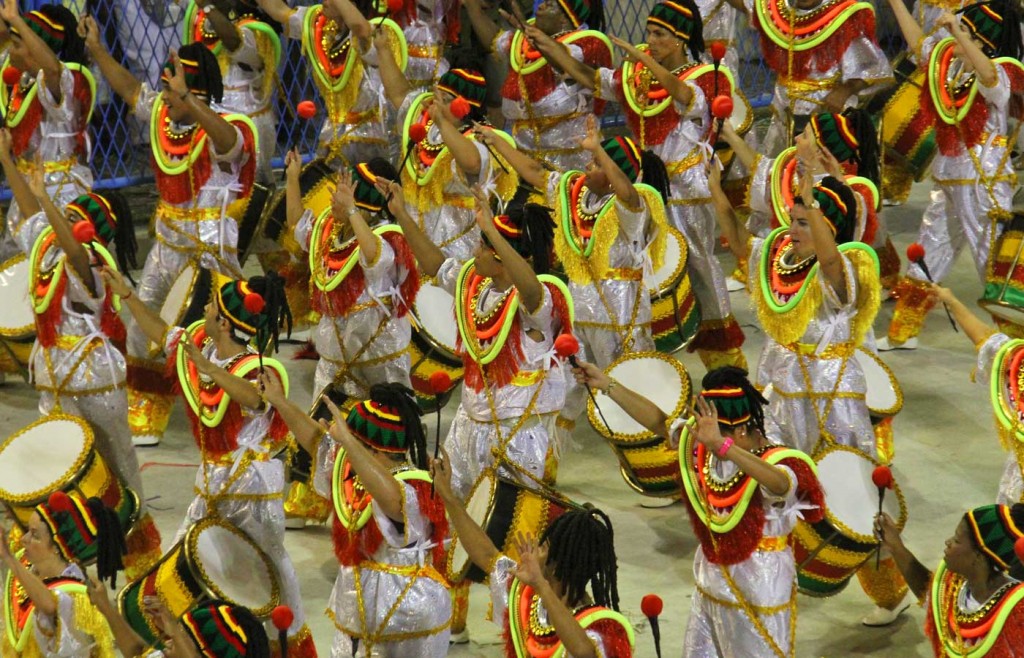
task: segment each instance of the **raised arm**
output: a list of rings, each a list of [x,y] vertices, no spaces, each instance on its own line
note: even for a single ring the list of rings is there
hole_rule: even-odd
[[[330,436],[345,450],[348,459],[363,485],[372,497],[373,503],[389,518],[398,523],[405,523],[402,484],[374,456],[366,446],[352,434],[342,413],[332,401],[325,398],[326,403],[332,414],[333,420],[329,427]]]
[[[56,615],[58,611],[58,600],[56,594],[48,588],[41,578],[34,573],[10,552],[9,538],[4,528],[0,526],[0,560],[18,581],[35,606],[39,613],[49,617]],[[5,600],[4,605],[8,604]]]
[[[475,35],[482,45],[490,51],[495,40],[501,29],[497,23],[487,14],[482,5],[481,0],[463,0],[462,5],[466,11]]]
[[[430,116],[438,127],[442,138],[460,169],[469,176],[478,176],[482,168],[482,160],[475,144],[459,130],[458,123],[447,104],[442,102],[440,92],[435,89],[433,101],[429,104],[428,111]]]
[[[758,153],[751,148],[735,130],[730,119],[723,122],[716,120],[720,125],[719,135],[727,142],[734,152],[735,155],[747,170],[753,170]]]
[[[501,553],[486,533],[468,513],[464,505],[453,492],[451,484],[450,460],[446,451],[441,448],[441,457],[431,461],[431,476],[436,492],[441,498],[446,510],[452,527],[460,542],[473,563],[486,572],[490,570]]]
[[[259,7],[271,18],[282,25],[286,25],[290,16],[295,10],[288,5],[284,0],[256,0]]]
[[[994,62],[981,50],[970,34],[963,26],[958,17],[945,10],[937,22],[937,27],[946,27],[962,49],[967,59],[976,72],[980,83],[987,87],[994,87],[998,81],[998,77]]]
[[[324,434],[324,429],[300,407],[289,399],[286,394],[279,378],[265,370],[258,375],[257,384],[265,399],[281,416],[293,434],[298,444],[309,454],[315,456],[317,452],[318,443]]]
[[[949,288],[942,287],[936,284],[931,284],[931,292],[939,302],[946,305],[956,322],[964,331],[965,336],[977,347],[996,331],[976,315],[964,304],[957,298]]]
[[[626,53],[627,58],[641,63],[651,71],[655,78],[675,101],[685,106],[689,106],[694,96],[692,88],[681,80],[668,69],[660,64],[646,52],[640,50],[631,44],[615,36],[611,36],[610,41]]]
[[[351,35],[357,39],[360,51],[365,52],[370,48],[373,31],[373,27],[363,13],[349,0],[324,0],[332,5],[349,29]]]
[[[380,239],[371,229],[362,213],[356,205],[354,197],[354,186],[350,169],[342,170],[339,178],[338,185],[332,197],[332,210],[335,222],[348,223],[352,226],[353,232],[362,254],[368,262],[375,262],[378,256]]]
[[[596,164],[606,176],[612,190],[618,201],[631,209],[638,209],[640,205],[640,197],[633,184],[626,175],[612,160],[602,147],[596,117],[592,114],[587,117],[587,129],[586,134],[581,143],[582,147],[590,152]]]
[[[801,197],[803,201],[810,230],[815,253],[823,275],[842,302],[846,303],[846,276],[844,264],[833,234],[826,222],[819,208],[815,207],[812,203],[814,199],[811,184],[811,176],[805,174],[801,179]]]
[[[670,418],[656,405],[652,401],[619,383],[603,372],[594,364],[577,360],[578,366],[572,370],[577,382],[602,391],[625,411],[631,418],[656,435],[671,439],[671,433],[669,429]]]
[[[925,36],[920,24],[916,21],[903,0],[887,0],[889,5],[895,16],[897,23],[910,51],[916,50]]]
[[[85,16],[78,22],[78,33],[84,39],[87,50],[92,60],[98,65],[103,76],[114,90],[132,110],[143,85],[130,72],[111,56],[101,41],[100,30],[93,16]]]
[[[473,193],[476,200],[476,223],[499,257],[520,296],[524,308],[531,314],[537,312],[543,301],[544,290],[543,285],[528,262],[508,243],[495,226],[488,198],[479,185],[473,187]]]
[[[57,56],[36,33],[31,30],[20,14],[17,0],[0,0],[0,16],[12,30],[16,30],[26,48],[30,51],[40,67],[39,71],[28,71],[34,78],[41,70],[44,75],[44,81],[47,88],[55,98],[61,99],[61,90],[60,86],[63,64]]]
[[[541,53],[549,63],[559,70],[573,78],[577,83],[586,89],[593,91],[596,87],[595,77],[597,70],[585,63],[574,58],[565,44],[557,41],[532,24],[525,27],[525,34],[530,41]]]
[[[0,128],[0,164],[4,172],[7,182],[11,189],[14,200],[18,203],[22,216],[27,218],[41,211],[40,206],[26,181],[18,169],[11,148],[11,136],[7,128]]]
[[[146,650],[147,644],[123,617],[109,596],[104,585],[97,578],[89,578],[88,587],[88,593],[90,600],[96,608],[105,618],[114,638],[116,645],[122,656],[141,656]]]
[[[285,158],[286,220],[288,229],[293,231],[304,213],[303,197],[300,184],[302,167],[301,158],[297,146],[287,152]]]
[[[708,176],[709,188],[713,204],[715,207],[717,220],[720,228],[729,245],[730,250],[738,260],[748,258],[748,245],[750,235],[743,222],[739,220],[731,203],[721,186],[721,170],[719,161],[716,156],[709,164]]]
[[[169,79],[167,93],[172,94],[187,104],[194,118],[207,134],[212,142],[215,150],[218,154],[226,154],[235,148],[239,135],[235,127],[212,109],[209,105],[192,94],[186,82],[183,68],[177,53],[173,52],[171,56],[175,74]]]
[[[126,283],[120,272],[104,266],[100,273],[112,292],[119,297],[139,326],[139,328],[149,341],[163,349],[164,345],[164,339],[167,335],[167,330],[170,328],[156,312],[145,304]]]
[[[377,189],[388,199],[388,208],[402,229],[406,241],[409,245],[418,263],[420,271],[429,276],[434,277],[446,259],[444,252],[432,242],[430,238],[409,213],[405,201],[401,185],[394,181],[388,181],[379,177],[376,184]]]
[[[215,0],[206,6],[205,13],[214,31],[221,42],[228,51],[235,52],[242,44],[242,38],[239,28],[227,17],[226,10],[230,3],[223,0]]]
[[[38,206],[41,206],[53,231],[58,244],[65,253],[68,262],[94,298],[101,296],[96,288],[95,279],[92,272],[92,260],[89,252],[83,244],[76,239],[73,233],[72,225],[55,205],[44,183],[44,168],[37,155],[37,162],[31,176],[30,187]]]
[[[378,70],[385,94],[390,104],[395,108],[400,108],[405,99],[412,90],[412,87],[404,73],[400,68],[389,45],[387,35],[382,31],[375,39],[377,58]]]
[[[480,124],[474,124],[474,133],[476,137],[510,164],[523,182],[537,189],[543,190],[547,184],[549,172],[540,161],[535,160],[518,149],[495,133],[493,128]]]
[[[891,553],[897,566],[909,587],[919,599],[923,601],[927,594],[932,578],[932,574],[903,543],[899,530],[894,521],[887,514],[883,513],[875,518],[875,532],[883,544]]]
[[[247,409],[264,409],[265,403],[258,388],[253,382],[233,374],[209,360],[192,341],[186,338],[182,340],[180,344],[185,350],[188,357],[196,366],[199,373],[212,379],[231,398]]]

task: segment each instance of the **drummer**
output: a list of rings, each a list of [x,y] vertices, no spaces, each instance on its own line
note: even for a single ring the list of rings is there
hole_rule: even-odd
[[[3,588],[3,613],[8,626],[2,636],[0,650],[4,656],[84,656],[111,657],[115,655],[111,630],[100,610],[90,602],[86,587],[86,574],[81,564],[96,561],[99,580],[92,587],[102,591],[107,580],[114,589],[118,571],[123,569],[121,558],[124,536],[116,513],[97,498],[83,499],[78,492],[67,493],[59,491],[51,495],[46,503],[38,505],[28,524],[28,530],[21,540],[23,551],[15,555],[11,553],[7,533],[0,526],[0,560],[8,571]]]
[[[345,418],[329,398],[325,398],[334,420],[328,427],[315,421],[288,399],[276,377],[265,375],[260,378],[266,400],[282,414],[301,446],[314,456],[314,485],[321,495],[333,498],[346,515],[335,515],[333,535],[335,554],[341,563],[330,599],[329,615],[335,626],[332,656],[342,647],[359,647],[367,655],[410,656],[444,656],[448,649],[452,602],[445,579],[437,569],[443,565],[448,526],[443,504],[434,494],[427,471],[428,455],[419,406],[411,389],[396,383],[372,385],[368,399],[356,403]],[[336,472],[336,461],[343,458],[351,471]]]
[[[701,329],[688,349],[696,351],[707,369],[726,365],[747,366],[741,348],[745,337],[732,312],[722,268],[715,254],[717,229],[706,172],[711,135],[710,96],[715,93],[731,94],[731,87],[725,72],[694,76],[705,48],[700,11],[693,0],[668,1],[655,4],[646,20],[646,50],[612,37],[614,43],[626,53],[628,61],[619,68],[593,68],[572,58],[568,50],[549,37],[536,34],[535,45],[554,65],[574,78],[579,85],[594,90],[598,98],[619,101],[638,149],[649,149],[664,161],[670,177],[670,195],[664,200],[669,223],[684,235],[687,245],[687,270],[701,309]]]
[[[953,535],[945,542],[944,556],[936,571],[930,572],[904,544],[897,526],[888,515],[881,514],[876,521],[876,532],[893,556],[914,593],[925,607],[925,631],[936,658],[974,653],[969,648],[984,648],[984,655],[993,658],[1011,658],[1018,655],[1024,642],[1024,584],[1012,578],[1007,572],[1022,567],[1024,553],[1019,548],[1024,537],[1024,504],[1009,505],[988,505],[969,510],[960,520]]]
[[[901,0],[889,0],[906,41],[917,49],[918,61],[926,66],[925,90],[945,89],[952,70],[962,69],[963,82],[953,94],[928,92],[921,105],[926,117],[935,121],[938,151],[931,169],[943,200],[942,209],[930,207],[921,225],[918,241],[924,248],[928,277],[920,265],[912,263],[897,287],[897,302],[888,330],[888,339],[879,349],[914,349],[932,300],[927,280],[940,282],[946,278],[957,256],[966,244],[970,249],[982,286],[991,267],[991,246],[997,241],[1010,217],[1015,179],[1011,157],[1008,122],[1011,105],[1024,91],[1024,68],[1019,60],[1024,49],[1021,41],[1020,14],[1015,1],[997,0],[969,5],[955,15],[945,12],[936,22],[937,31],[926,35]],[[1005,332],[1019,336],[1023,329],[997,321]]]
[[[581,362],[573,372],[580,383],[601,390],[642,426],[678,445],[690,517],[700,544],[694,563],[696,586],[682,653],[687,656],[739,656],[784,658],[795,654],[791,645],[796,623],[796,564],[787,539],[800,516],[813,524],[824,516],[824,496],[811,459],[804,453],[771,442],[765,434],[764,398],[737,367],[724,367],[708,372],[702,380],[703,393],[695,399],[695,419],[670,418],[650,400],[624,386],[590,363]],[[752,483],[757,488],[750,499],[738,495]],[[738,504],[715,501],[738,498],[742,501]]]
[[[554,655],[629,658],[633,655],[634,633],[629,621],[620,613],[617,583],[617,564],[612,523],[605,513],[593,507],[567,511],[555,519],[539,538],[520,534],[516,538],[519,561],[502,554],[487,534],[468,513],[457,491],[453,490],[451,462],[446,452],[441,458],[432,460],[431,472],[437,492],[444,503],[453,527],[472,562],[481,569],[489,572],[492,619],[502,626],[506,655],[521,655],[520,647],[530,647],[530,655]]]
[[[1010,450],[998,488],[996,503],[1010,505],[1024,501],[1024,443],[1018,429],[1020,426],[1016,411],[1018,400],[1024,399],[1021,394],[1021,371],[1013,371],[1010,366],[1024,349],[1019,340],[1015,340],[989,326],[979,318],[947,288],[933,284],[931,291],[933,298],[929,303],[940,302],[950,313],[977,351],[977,363],[973,379],[990,393],[990,401],[999,423],[997,427],[1001,446]],[[994,388],[992,383],[993,375],[999,377],[1005,372],[1009,373],[1005,382]],[[1015,411],[1009,416],[1001,410],[1008,407]]]
[[[0,161],[14,197],[26,218],[17,237],[35,269],[30,274],[29,294],[36,317],[37,340],[30,364],[33,385],[40,394],[39,407],[40,414],[63,413],[81,417],[88,422],[96,437],[96,449],[118,478],[136,494],[140,503],[139,520],[129,536],[127,574],[130,580],[148,570],[161,556],[160,534],[146,506],[139,464],[127,421],[128,407],[124,350],[125,328],[117,312],[118,300],[94,268],[104,265],[126,272],[135,265],[136,243],[129,206],[117,192],[82,194],[59,210],[47,190],[42,167],[33,171],[29,182],[19,173],[10,150],[11,134],[0,128]]]
[[[250,195],[256,172],[255,146],[256,132],[251,120],[241,115],[219,115],[210,105],[222,100],[223,86],[218,61],[205,46],[195,43],[182,47],[178,53],[172,53],[164,70],[160,92],[139,81],[106,51],[100,38],[99,27],[91,17],[85,17],[81,26],[89,51],[113,89],[131,107],[136,116],[149,122],[156,185],[160,198],[155,213],[156,239],[148,254],[138,288],[143,303],[159,308],[165,301],[177,277],[188,264],[235,277],[241,276],[237,250],[238,225],[226,211],[229,205]],[[161,362],[138,325],[131,324],[128,333],[129,422],[136,446],[158,444],[167,426],[174,398]]]
[[[113,268],[103,268],[103,278],[114,293],[119,295],[145,336],[167,354],[186,402],[185,407],[202,460],[195,482],[196,495],[175,538],[180,539],[192,524],[212,514],[235,526],[259,544],[273,562],[281,581],[281,600],[296,613],[288,631],[294,657],[307,658],[316,656],[316,650],[306,625],[296,571],[284,545],[284,463],[275,457],[289,446],[289,431],[277,411],[268,407],[254,383],[260,371],[271,372],[285,382],[288,377],[281,363],[263,354],[272,343],[276,349],[280,327],[290,320],[281,278],[272,272],[242,282],[215,275],[212,298],[204,310],[204,319],[187,328],[168,326],[152,308],[148,307]]]

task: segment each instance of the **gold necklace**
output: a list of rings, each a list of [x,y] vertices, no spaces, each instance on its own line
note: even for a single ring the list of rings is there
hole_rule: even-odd
[[[816,258],[814,254],[794,263],[792,262],[792,257],[795,253],[791,242],[780,249],[773,263],[773,267],[777,273],[784,276],[788,276],[794,274],[810,267],[814,262]]]
[[[1015,585],[1011,582],[1005,583],[992,594],[977,611],[970,613],[964,612],[961,606],[962,599],[966,597],[967,582],[965,580],[958,589],[954,609],[954,616],[958,625],[973,624],[987,616],[992,609],[1000,602],[1004,594]]]
[[[196,128],[196,124],[184,128],[184,130],[180,132],[174,129],[174,125],[169,115],[165,115],[164,120],[163,131],[173,142],[180,142],[188,140],[193,132]]]
[[[478,326],[485,325],[497,315],[505,307],[506,303],[514,288],[510,287],[503,292],[497,303],[491,306],[490,311],[483,312],[480,306],[480,300],[484,291],[492,287],[493,281],[489,278],[485,278],[478,287],[472,301],[472,310],[475,324]]]

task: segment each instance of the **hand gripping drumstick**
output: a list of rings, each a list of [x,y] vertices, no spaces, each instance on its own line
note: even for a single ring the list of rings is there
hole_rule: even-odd
[[[919,243],[915,242],[908,246],[906,254],[909,261],[919,266],[930,283],[936,283],[931,276],[925,261],[925,251],[923,246]],[[947,305],[943,301],[944,310],[955,332],[960,332]]]
[[[883,514],[883,503],[886,490],[893,488],[893,476],[890,468],[883,465],[879,465],[873,471],[871,477],[873,482],[878,490],[878,515]],[[876,564],[875,569],[878,570],[880,566],[880,557],[882,546],[880,545],[876,553]]]
[[[579,368],[575,355],[579,349],[579,343],[575,336],[567,333],[563,333],[557,337],[554,343],[554,348],[558,358],[567,359],[572,367]],[[589,385],[585,385],[587,392],[608,432],[610,435],[614,434],[603,414]]]

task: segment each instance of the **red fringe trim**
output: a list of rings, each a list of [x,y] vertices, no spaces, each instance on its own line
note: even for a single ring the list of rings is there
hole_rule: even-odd
[[[486,373],[482,372],[479,364],[471,358],[464,348],[460,332],[457,342],[457,348],[461,354],[465,371],[464,382],[475,392],[483,391],[485,384],[484,378],[486,374],[486,383],[499,388],[510,384],[518,372],[525,357],[521,346],[521,323],[518,313],[512,321],[512,326],[505,344],[496,358],[490,363],[486,365]]]
[[[349,567],[354,567],[361,563],[365,558],[373,555],[383,542],[383,537],[375,520],[371,518],[363,528],[356,532],[350,531],[342,525],[335,514],[332,524],[332,538],[336,557],[341,565]]]
[[[204,456],[216,458],[229,454],[237,448],[237,437],[240,432],[244,421],[240,405],[236,402],[232,401],[228,406],[223,419],[216,427],[211,428],[202,424],[189,403],[184,405],[197,445]]]
[[[108,338],[117,350],[126,353],[126,328],[122,320],[113,307],[113,297],[108,288],[106,297],[105,297],[101,314],[100,325],[102,331]]]
[[[75,116],[76,120],[75,130],[76,134],[76,155],[87,163],[92,156],[87,147],[87,138],[88,124],[87,117],[93,104],[93,99],[89,85],[84,76],[77,71],[73,71],[74,83],[74,90],[73,95],[78,106]]]
[[[703,91],[709,109],[715,97],[716,86],[715,82],[717,77],[717,91],[718,95],[733,95],[733,88],[725,74],[720,71],[711,71],[711,72],[698,76],[694,81],[699,88]],[[707,122],[702,138],[706,139],[710,137],[710,131],[713,122]]]
[[[440,497],[432,492],[430,485],[421,481],[413,480],[409,482],[416,492],[417,500],[421,514],[429,520],[432,525],[431,542],[435,544],[432,550],[432,563],[439,572],[445,573],[446,563],[446,548],[443,541],[449,537],[449,524],[444,505]]]
[[[552,313],[557,322],[556,334],[563,333],[572,333],[573,329],[572,319],[569,310],[569,302],[565,297],[561,289],[552,284],[545,284],[551,296],[553,307]]]
[[[418,275],[418,269],[415,257],[404,236],[398,233],[389,232],[384,234],[384,238],[391,247],[395,255],[395,262],[399,269],[405,271],[405,277],[399,287],[403,302],[395,306],[396,317],[401,318],[407,314],[414,303],[420,287],[420,279]]]
[[[35,314],[35,321],[37,332],[37,339],[40,345],[45,348],[52,348],[57,342],[57,330],[62,318],[62,303],[67,289],[67,276],[61,276],[58,281],[50,284],[56,286],[56,290],[45,312]]]
[[[700,350],[715,352],[722,352],[742,346],[745,340],[745,336],[742,329],[733,317],[726,321],[712,321],[713,325],[703,322],[696,336],[688,348],[690,353]]]
[[[15,157],[20,158],[25,155],[32,138],[37,132],[42,121],[43,115],[43,110],[42,105],[37,96],[20,123],[16,127],[11,130],[11,151]]]
[[[312,304],[313,310],[320,314],[335,317],[344,317],[356,302],[366,287],[365,275],[361,267],[357,264],[334,290],[327,292],[313,285]]]
[[[276,636],[270,639],[271,654],[271,658],[317,658],[317,651],[310,631],[308,625],[304,625],[298,634],[302,637],[289,636],[286,652],[283,653]]]
[[[166,395],[173,393],[175,387],[174,381],[163,372],[129,363],[127,367],[127,383],[130,388],[145,394]]]
[[[808,464],[798,458],[786,458],[778,462],[792,470],[797,480],[797,493],[801,500],[817,506],[817,510],[803,510],[803,518],[809,523],[816,523],[822,520],[824,516],[826,502],[824,492],[816,476]]]
[[[161,200],[173,204],[180,204],[192,201],[197,197],[200,189],[204,186],[211,176],[213,164],[210,152],[210,145],[206,144],[201,153],[190,168],[181,174],[171,175],[164,173],[156,163],[155,157],[151,156],[156,184]],[[256,163],[253,132],[246,125],[236,121],[231,123],[240,130],[244,141],[243,152],[248,155],[239,175],[239,182],[242,188],[237,198],[246,198],[251,192],[253,183],[255,179]]]
[[[549,63],[524,77],[510,67],[501,90],[501,97],[514,102],[522,102],[521,88],[525,88],[527,97],[532,104],[540,101],[554,89],[558,82],[558,78],[552,65]],[[611,54],[599,39],[590,37],[575,40],[574,45],[580,46],[583,51],[583,62],[594,68],[611,68]],[[599,115],[603,114],[606,101],[594,99],[594,113]]]
[[[792,67],[790,71],[790,54],[787,48],[779,47],[767,35],[759,20],[754,19],[755,27],[759,32],[764,59],[770,68],[778,75],[797,80],[806,80],[813,72],[822,73],[828,70],[845,52],[854,39],[863,35],[875,42],[875,18],[872,11],[860,10],[853,14],[827,39],[815,48],[792,53]],[[827,57],[818,57],[812,66],[815,55],[823,52],[832,53]]]
[[[752,554],[763,536],[764,512],[761,492],[756,490],[750,501],[746,512],[736,527],[728,533],[720,534],[712,533],[697,515],[688,498],[684,499],[691,524],[708,560],[713,564],[730,565],[742,562]]]
[[[632,658],[633,654],[628,636],[620,624],[610,619],[606,619],[591,623],[586,630],[595,630],[601,637],[604,651],[607,658]],[[508,613],[505,614],[502,636],[504,641],[505,653],[506,658],[520,658],[515,650],[511,630],[511,625]]]
[[[869,245],[873,245],[879,224],[878,220],[877,209],[875,208],[873,195],[862,185],[856,184],[851,187],[855,192],[859,194],[866,210],[866,216],[864,232],[860,241]]]

